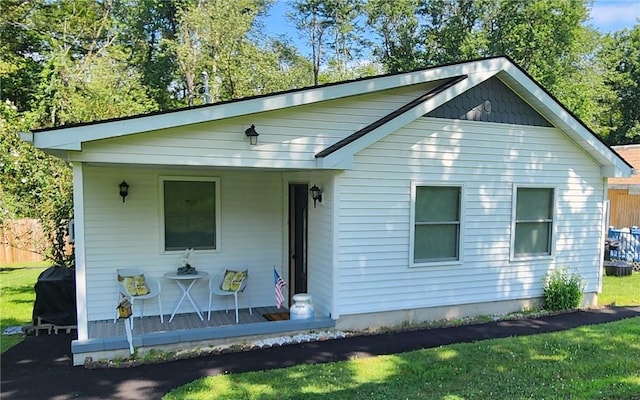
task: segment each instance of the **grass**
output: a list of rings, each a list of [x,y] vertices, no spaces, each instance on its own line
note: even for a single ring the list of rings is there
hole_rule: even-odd
[[[32,314],[35,297],[34,286],[41,272],[50,266],[46,263],[40,262],[38,263],[32,263],[16,265],[1,265],[0,270],[0,328],[3,332],[7,327],[16,326],[23,326],[31,323]],[[22,340],[22,335],[0,335],[0,348],[2,352],[18,343]]]
[[[165,395],[164,400],[233,399],[367,399],[512,399],[637,399],[640,388],[640,317],[607,324],[588,326],[562,332],[513,338],[490,340],[468,344],[458,344],[399,354],[316,365],[303,365],[282,369],[202,378],[174,390]]]
[[[635,272],[630,276],[621,277],[613,276],[604,276],[603,287],[603,291],[598,297],[598,301],[600,305],[610,305],[614,304],[619,306],[640,305],[640,272]]]

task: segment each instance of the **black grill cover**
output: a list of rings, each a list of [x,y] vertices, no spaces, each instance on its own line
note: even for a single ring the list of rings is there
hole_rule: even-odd
[[[50,323],[56,325],[77,325],[75,285],[75,269],[58,266],[54,266],[47,269],[40,274],[37,282],[34,287],[36,295],[32,316],[34,325],[36,324],[39,316],[43,323]]]

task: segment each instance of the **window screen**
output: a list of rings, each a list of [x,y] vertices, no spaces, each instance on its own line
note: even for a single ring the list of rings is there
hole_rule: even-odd
[[[459,256],[460,214],[460,200],[461,187],[431,186],[418,186],[416,190],[414,232],[414,263],[450,260],[457,260]]]
[[[216,249],[216,182],[210,181],[179,181],[165,180],[163,189],[164,193],[164,239],[166,251],[183,250],[188,248],[201,249]]]
[[[517,188],[514,251],[515,256],[534,255],[547,255],[551,254],[553,218],[554,190],[549,188]]]

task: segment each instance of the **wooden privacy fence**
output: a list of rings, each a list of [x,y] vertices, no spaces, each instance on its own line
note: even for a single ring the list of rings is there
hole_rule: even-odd
[[[608,197],[610,201],[610,219],[609,224],[618,227],[623,227],[640,226],[640,190],[633,191],[628,189],[608,189]]]
[[[46,246],[46,237],[43,232],[41,225],[37,219],[18,219],[14,220],[3,220],[0,224],[0,264],[11,264],[25,262],[35,262],[44,260],[42,254]]]

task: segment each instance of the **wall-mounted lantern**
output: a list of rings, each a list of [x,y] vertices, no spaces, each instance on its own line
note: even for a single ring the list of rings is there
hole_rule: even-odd
[[[322,191],[318,186],[314,184],[310,189],[312,200],[313,198],[314,204],[314,208],[316,208],[316,202],[322,202]]]
[[[123,204],[125,201],[126,196],[127,198],[128,193],[129,185],[123,180],[119,185],[119,193],[122,198]]]
[[[249,128],[245,130],[245,134],[248,138],[249,136],[250,144],[252,145],[256,145],[258,141],[258,139],[259,133],[255,130],[255,126],[253,123]]]

